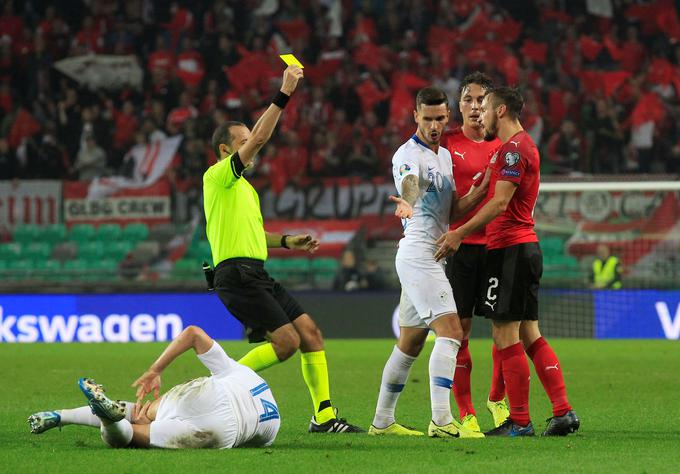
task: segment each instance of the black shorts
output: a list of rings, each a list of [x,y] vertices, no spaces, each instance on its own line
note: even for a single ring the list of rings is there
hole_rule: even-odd
[[[215,290],[224,305],[245,327],[248,338],[251,343],[264,341],[267,332],[272,332],[302,315],[304,311],[296,300],[277,282],[268,275],[264,268],[264,262],[247,258],[233,258],[221,262],[215,269]]]
[[[486,246],[477,244],[462,244],[454,255],[446,259],[446,265],[445,269],[446,275],[452,287],[459,318],[471,318],[473,314],[484,316],[484,294],[486,290],[485,282]]]
[[[487,255],[486,288],[484,303],[487,318],[502,321],[538,320],[538,296],[539,284],[543,268],[543,259],[539,244],[535,242],[515,245],[499,249],[488,250]]]

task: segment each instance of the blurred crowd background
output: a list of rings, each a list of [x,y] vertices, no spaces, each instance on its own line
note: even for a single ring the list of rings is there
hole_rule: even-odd
[[[255,173],[271,177],[277,185],[310,177],[387,175],[392,153],[413,130],[411,113],[415,91],[431,82],[447,90],[455,112],[460,79],[474,70],[486,71],[499,83],[519,85],[527,101],[522,120],[543,153],[544,174],[615,173],[677,173],[680,163],[680,69],[680,26],[674,1],[525,1],[317,0],[175,1],[3,1],[0,17],[0,179],[56,178],[86,180],[101,176],[130,173],[124,158],[131,146],[182,133],[184,139],[167,176],[179,190],[199,185],[203,170],[214,160],[208,143],[213,128],[225,120],[240,120],[252,125],[278,88],[283,64],[277,54],[293,51],[305,65],[306,79],[287,110],[272,142],[264,150]],[[142,87],[94,91],[52,67],[60,59],[90,54],[133,55],[143,70]]]

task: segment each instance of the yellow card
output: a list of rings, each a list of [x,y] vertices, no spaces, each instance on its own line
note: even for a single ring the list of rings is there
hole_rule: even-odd
[[[297,66],[301,68],[305,68],[304,67],[300,61],[292,54],[282,54],[284,55],[280,55],[280,57],[288,66],[293,65]]]

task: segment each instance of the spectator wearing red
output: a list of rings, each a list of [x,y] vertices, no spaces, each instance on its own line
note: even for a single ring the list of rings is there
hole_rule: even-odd
[[[123,104],[122,110],[117,110],[114,106],[112,100],[107,103],[109,110],[112,115],[114,122],[114,127],[113,146],[114,150],[121,152],[126,152],[131,146],[134,140],[134,136],[140,125],[139,120],[135,115],[134,106],[130,100],[126,100]]]
[[[166,40],[161,34],[156,37],[156,50],[149,55],[147,63],[147,67],[150,72],[154,74],[161,74],[167,78],[171,75],[174,65],[174,55],[168,48]]]
[[[0,40],[10,44],[19,38],[24,28],[24,22],[21,17],[14,14],[13,3],[12,1],[5,1],[3,7],[3,13],[0,17]]]
[[[81,30],[76,34],[73,45],[79,50],[88,53],[98,53],[102,52],[104,45],[103,33],[95,22],[92,16],[89,15],[84,18]]]
[[[175,64],[175,72],[177,76],[187,87],[195,87],[199,85],[205,75],[205,67],[203,58],[199,51],[195,49],[193,40],[188,37],[184,37],[181,42],[181,51],[177,56]]]

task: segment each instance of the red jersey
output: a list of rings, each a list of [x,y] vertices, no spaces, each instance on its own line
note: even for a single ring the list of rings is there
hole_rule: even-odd
[[[522,243],[539,242],[534,230],[533,212],[539,192],[540,172],[540,157],[536,146],[528,133],[524,130],[517,133],[504,143],[492,157],[490,162],[491,170],[488,198],[493,196],[497,181],[509,181],[518,185],[508,205],[507,209],[486,226],[487,244],[487,249],[494,249],[503,248]]]
[[[484,141],[476,142],[466,137],[460,128],[454,131],[445,133],[442,138],[441,143],[451,154],[453,166],[453,175],[457,194],[459,198],[467,194],[474,181],[473,179],[476,174],[485,170],[493,152],[502,144],[498,138],[490,142]],[[481,230],[468,236],[462,241],[466,244],[486,244],[485,229]],[[489,198],[489,196],[472,211],[462,218],[450,225],[451,230],[458,228],[470,219],[484,204]]]

